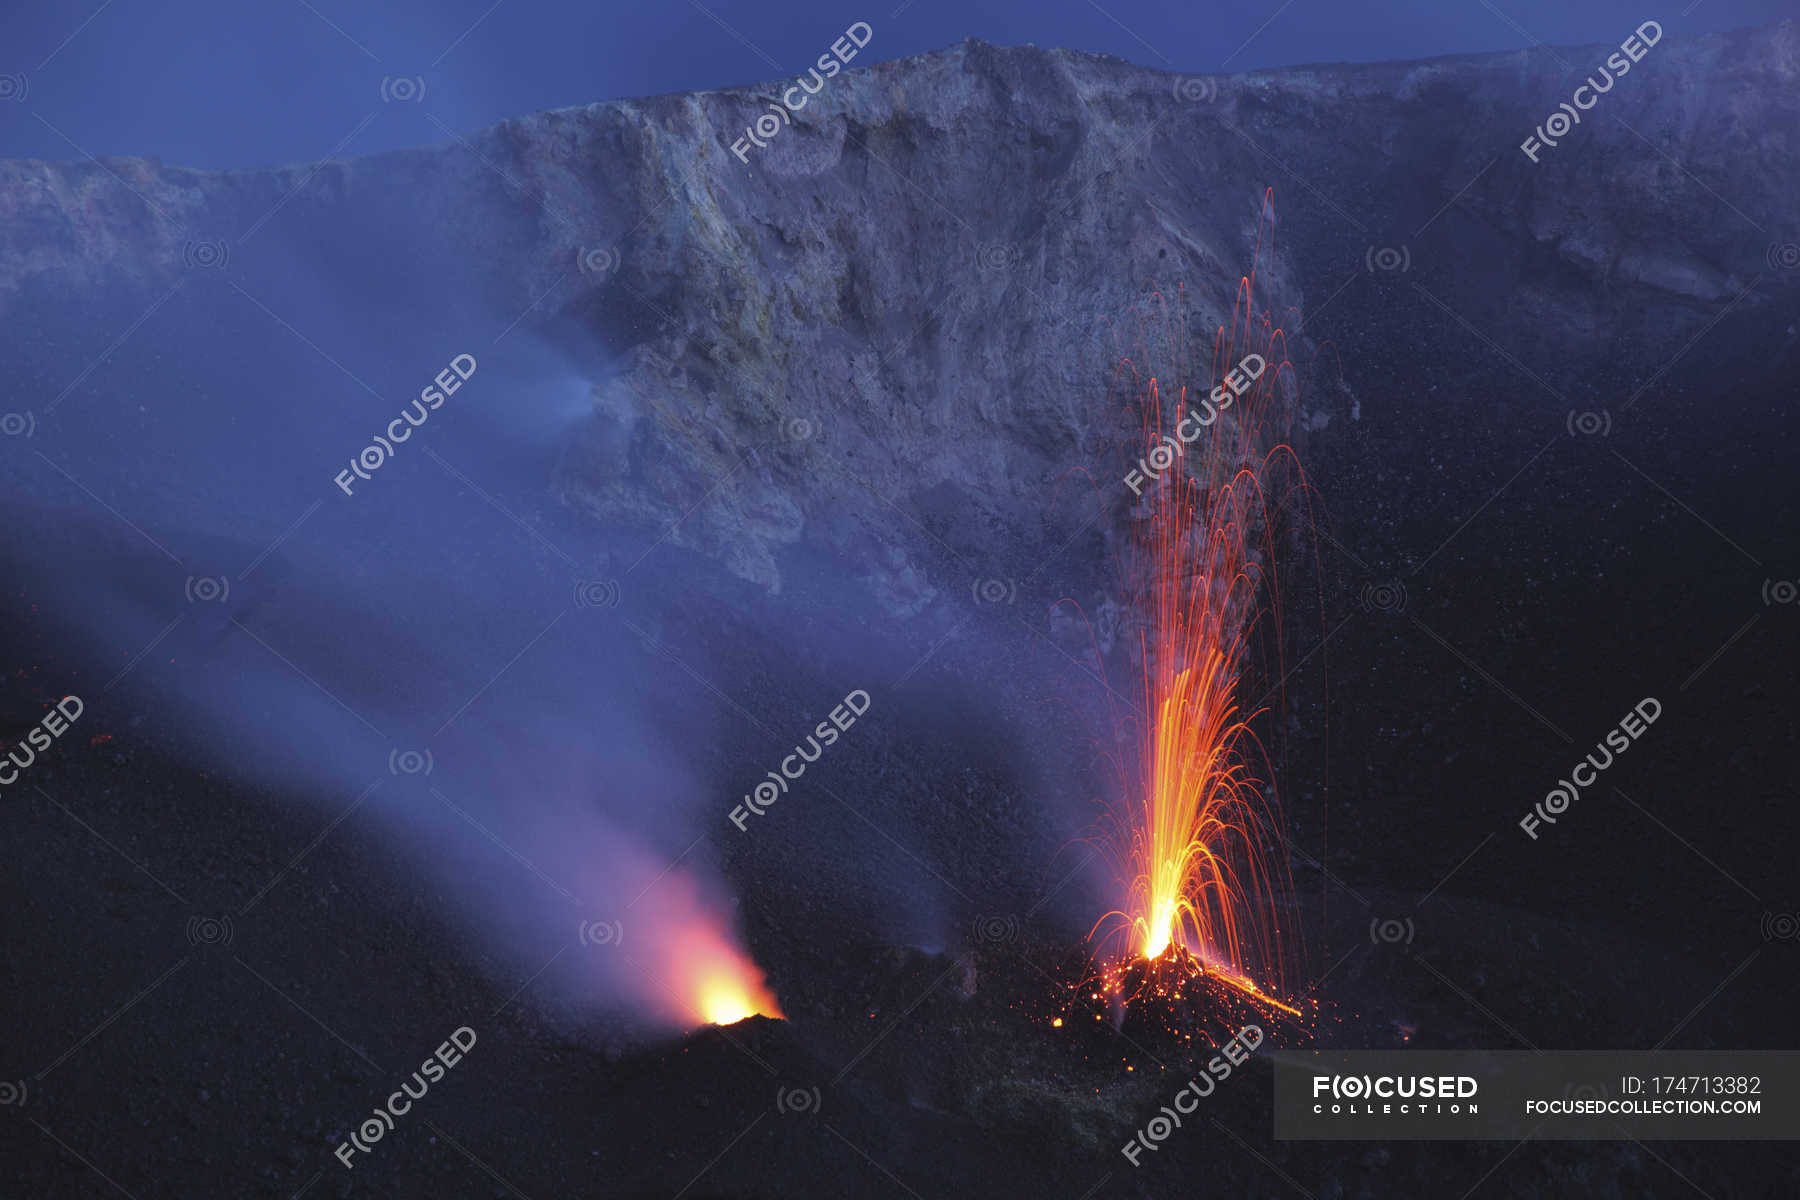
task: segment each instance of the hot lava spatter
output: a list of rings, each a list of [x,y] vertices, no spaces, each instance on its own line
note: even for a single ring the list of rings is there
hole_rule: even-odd
[[[1114,788],[1095,841],[1112,862],[1124,898],[1120,907],[1100,917],[1090,935],[1100,949],[1095,999],[1106,996],[1118,1011],[1134,1006],[1175,1012],[1200,1007],[1252,1010],[1275,1020],[1305,1020],[1308,1004],[1284,998],[1293,951],[1277,901],[1292,890],[1272,766],[1254,727],[1267,712],[1252,695],[1279,679],[1281,610],[1273,544],[1291,508],[1304,508],[1305,478],[1286,440],[1283,398],[1295,387],[1282,330],[1254,309],[1255,271],[1238,286],[1231,327],[1217,329],[1209,378],[1189,383],[1182,315],[1170,322],[1171,361],[1158,378],[1133,361],[1123,363],[1141,412],[1143,445],[1173,446],[1170,431],[1182,428],[1180,454],[1164,450],[1157,474],[1133,477],[1137,540],[1126,568],[1139,613],[1140,715],[1129,721]],[[1248,355],[1264,361],[1252,379],[1234,370]]]

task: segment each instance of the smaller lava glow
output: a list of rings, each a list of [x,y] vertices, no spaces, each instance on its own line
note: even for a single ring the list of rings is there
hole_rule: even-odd
[[[756,1015],[778,1018],[784,1016],[764,981],[763,973],[742,951],[727,942],[716,930],[701,928],[678,934],[676,952],[683,978],[678,990],[692,998],[694,1018],[706,1024],[730,1025]]]
[[[754,1016],[785,1017],[763,974],[741,942],[731,915],[691,875],[679,870],[663,872],[645,892],[642,907],[650,912],[639,920],[639,928],[650,927],[651,948],[639,950],[628,942],[621,946],[653,988],[655,1005],[670,1022],[692,1028],[699,1025],[730,1025]]]

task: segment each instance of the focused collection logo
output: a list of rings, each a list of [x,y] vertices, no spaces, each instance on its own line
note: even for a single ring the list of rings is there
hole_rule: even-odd
[[[1314,1074],[1311,1081],[1312,1112],[1323,1115],[1355,1115],[1478,1114],[1479,1106],[1475,1101],[1480,1086],[1474,1077],[1465,1075],[1398,1075]]]

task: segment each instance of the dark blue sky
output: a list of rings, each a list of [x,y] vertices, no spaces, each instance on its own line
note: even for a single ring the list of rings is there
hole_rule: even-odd
[[[855,66],[939,48],[971,36],[1004,46],[1026,43],[1108,52],[1148,66],[1198,74],[1315,62],[1400,59],[1515,49],[1531,43],[1616,43],[1646,19],[1657,19],[1671,36],[1772,22],[1792,13],[1794,0],[1696,0],[1662,9],[1634,0],[1269,0],[1235,4],[1173,0],[882,0],[857,6],[837,0],[655,0],[651,3],[555,0],[32,0],[0,12],[0,157],[150,155],[179,165],[226,166],[302,161],[435,142],[522,113],[610,98],[734,85],[797,74],[858,18],[873,26],[873,40]],[[383,103],[383,79],[424,79],[424,97],[416,103]]]

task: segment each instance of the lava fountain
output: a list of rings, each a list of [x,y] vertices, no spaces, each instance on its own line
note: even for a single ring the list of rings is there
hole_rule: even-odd
[[[1172,359],[1162,379],[1125,360],[1148,453],[1128,483],[1137,493],[1135,543],[1126,567],[1139,609],[1140,714],[1130,725],[1097,842],[1115,867],[1125,902],[1099,919],[1090,935],[1105,946],[1104,986],[1123,1002],[1201,990],[1269,1012],[1302,1015],[1283,999],[1289,950],[1278,920],[1277,892],[1291,890],[1281,811],[1274,795],[1272,765],[1254,726],[1269,710],[1247,701],[1251,681],[1280,665],[1281,613],[1273,543],[1296,496],[1304,499],[1307,486],[1286,436],[1283,384],[1294,385],[1282,330],[1253,309],[1255,269],[1238,286],[1230,329],[1217,329],[1207,389],[1188,384],[1183,319],[1168,325]]]

